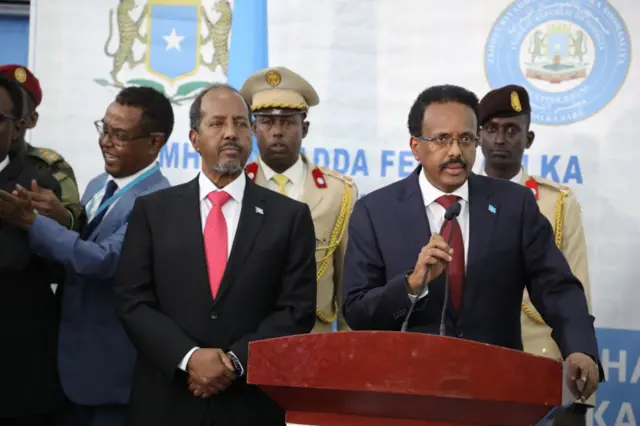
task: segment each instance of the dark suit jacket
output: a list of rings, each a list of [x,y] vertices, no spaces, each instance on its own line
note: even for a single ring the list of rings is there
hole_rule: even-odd
[[[4,366],[0,383],[0,418],[33,416],[53,412],[61,395],[56,363],[56,351],[59,315],[59,306],[50,286],[51,265],[33,254],[30,248],[27,232],[4,223],[0,219],[0,340],[2,348],[0,352],[0,365]],[[10,192],[19,184],[30,189],[32,179],[36,179],[41,187],[53,190],[60,197],[59,183],[50,175],[25,165],[22,156],[16,156],[0,174],[0,189]]]
[[[553,337],[565,357],[574,352],[582,352],[598,360],[598,349],[593,324],[594,318],[589,314],[582,285],[571,272],[566,260],[555,244],[551,225],[540,212],[534,197],[528,188],[509,182],[471,174],[469,180],[470,235],[466,273],[461,310],[457,315],[449,302],[446,319],[446,335],[522,350],[520,319],[520,307],[525,284],[535,306],[553,330]],[[407,178],[369,194],[357,202],[350,220],[349,239],[344,268],[344,314],[352,329],[399,330],[410,306],[406,285],[405,276],[414,266],[419,252],[428,242],[431,235],[424,203],[418,182],[421,166]],[[417,303],[417,308],[410,320],[408,330],[438,334],[444,291],[444,273],[439,278],[429,284],[429,295]],[[495,214],[489,210],[489,206],[495,207]]]
[[[204,255],[198,183],[197,178],[191,182],[154,193],[138,199],[131,215],[117,274],[117,286],[122,320],[139,354],[132,387],[132,426],[161,425],[194,426],[204,424],[224,426],[284,425],[284,411],[257,388],[249,385],[241,377],[222,394],[206,399],[193,397],[187,388],[187,375],[177,368],[183,357],[195,346],[231,350],[247,370],[248,342],[262,339],[309,332],[314,325],[316,300],[315,234],[309,208],[305,205],[257,185],[247,179],[238,227],[219,292],[214,303],[211,296]]]

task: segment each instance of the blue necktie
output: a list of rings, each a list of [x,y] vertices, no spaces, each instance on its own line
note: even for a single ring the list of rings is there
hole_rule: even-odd
[[[108,208],[105,208],[88,223],[84,230],[82,234],[82,238],[84,239],[88,238],[101,222],[107,212]],[[107,183],[104,195],[102,199],[98,208],[99,209],[108,199],[112,197],[117,190],[118,186],[112,179]]]

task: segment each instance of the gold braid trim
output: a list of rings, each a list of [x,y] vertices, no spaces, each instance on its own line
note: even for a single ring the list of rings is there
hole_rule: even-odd
[[[326,254],[316,262],[321,262],[317,272],[317,280],[318,282],[331,262],[333,254],[339,245],[345,233],[346,227],[350,213],[351,195],[350,186],[345,182],[345,190],[342,198],[340,212],[331,235],[329,245],[317,247],[316,250],[327,250]],[[337,318],[339,309],[337,299],[334,293],[333,304],[333,311],[329,316],[325,315],[319,308],[316,308],[316,315],[319,320],[326,324],[330,324]]]
[[[308,105],[304,104],[296,104],[277,102],[272,102],[268,103],[263,103],[252,106],[252,111],[269,108],[278,108],[295,109],[308,110]]]
[[[566,193],[561,191],[555,206],[554,231],[556,246],[560,249],[562,248],[563,226],[564,213],[563,211],[564,201],[566,197]],[[524,303],[522,303],[522,309],[525,314],[536,323],[542,325],[546,324],[539,313],[532,306],[531,308]]]

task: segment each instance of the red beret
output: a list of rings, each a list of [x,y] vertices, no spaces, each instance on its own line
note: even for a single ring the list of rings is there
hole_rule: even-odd
[[[20,65],[12,64],[0,66],[0,73],[4,74],[8,78],[15,81],[21,85],[34,100],[37,107],[42,102],[42,93],[39,81],[27,68]]]
[[[499,117],[510,117],[530,113],[531,109],[528,92],[524,87],[516,85],[509,85],[491,91],[480,101],[479,108],[479,121],[481,126],[492,118]]]

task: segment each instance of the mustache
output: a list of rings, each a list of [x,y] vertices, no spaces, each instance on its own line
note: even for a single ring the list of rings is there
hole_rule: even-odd
[[[238,142],[234,141],[230,141],[228,142],[223,144],[219,146],[219,151],[221,151],[229,147],[232,147],[236,149],[241,152],[243,151],[243,148],[242,147]]]
[[[465,168],[467,168],[467,163],[463,158],[459,157],[460,158],[455,158],[447,161],[439,165],[439,168],[442,170],[452,165],[459,165]]]

